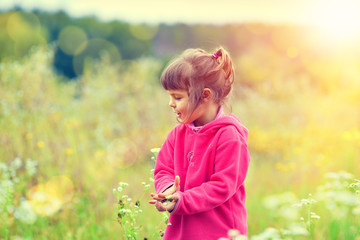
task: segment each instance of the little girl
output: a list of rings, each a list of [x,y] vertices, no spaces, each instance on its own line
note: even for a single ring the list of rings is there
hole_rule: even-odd
[[[157,211],[170,211],[169,223],[164,233],[164,238],[173,240],[180,239],[187,240],[198,239],[205,240],[226,237],[229,229],[236,229],[244,236],[247,232],[247,216],[245,202],[245,190],[244,183],[250,159],[247,147],[247,138],[248,132],[235,115],[231,114],[225,115],[222,107],[230,92],[234,81],[234,71],[231,59],[227,52],[221,47],[211,55],[200,49],[188,49],[166,67],[161,76],[161,83],[170,96],[169,106],[173,109],[179,123],[168,135],[157,157],[154,174],[156,194],[151,194],[154,200],[148,202],[156,205]]]

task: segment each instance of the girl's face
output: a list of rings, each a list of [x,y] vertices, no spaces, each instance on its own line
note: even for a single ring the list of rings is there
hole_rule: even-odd
[[[186,90],[168,90],[170,97],[169,105],[177,116],[177,120],[181,123],[185,124],[190,123],[197,119],[198,118],[197,109],[189,116],[188,114],[189,98],[188,94]]]
[[[177,120],[181,123],[187,123],[189,122],[185,120],[189,120],[189,119],[187,115],[187,111],[189,103],[189,98],[188,94],[186,90],[168,90],[168,93],[170,96],[169,106],[173,109],[174,112],[177,116]]]
[[[177,117],[177,119],[180,123],[187,124],[193,122],[195,126],[201,126],[215,119],[219,106],[219,105],[210,100],[211,90],[205,87],[203,95],[203,99],[192,113],[188,113],[189,99],[188,94],[186,90],[167,90],[170,96],[170,100],[169,105],[173,110]]]

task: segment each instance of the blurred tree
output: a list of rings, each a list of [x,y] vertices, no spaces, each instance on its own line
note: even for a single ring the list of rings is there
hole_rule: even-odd
[[[76,77],[76,75],[75,71],[73,67],[73,56],[67,54],[63,52],[60,48],[56,48],[55,50],[53,66],[56,68],[57,72],[71,79]]]
[[[14,50],[14,44],[15,44],[11,39],[7,32],[6,23],[7,25],[7,20],[10,14],[11,13],[0,13],[0,61],[6,57],[12,55]]]
[[[304,30],[297,26],[278,26],[254,23],[218,25],[204,24],[190,25],[181,23],[173,24],[161,24],[157,25],[143,24],[137,25],[121,21],[101,22],[94,16],[78,18],[73,18],[63,11],[52,13],[35,10],[31,12],[26,12],[19,8],[0,14],[0,60],[9,57],[22,57],[33,45],[47,43],[59,43],[59,37],[64,36],[64,42],[56,45],[53,65],[57,72],[66,76],[70,79],[82,74],[82,69],[87,58],[91,57],[97,59],[101,58],[103,49],[116,52],[110,60],[114,61],[122,59],[129,60],[137,59],[144,56],[151,56],[162,59],[164,63],[171,57],[189,47],[198,47],[210,50],[220,45],[228,49],[236,63],[247,69],[246,73],[239,71],[238,77],[242,79],[242,83],[251,86],[258,83],[277,81],[268,77],[270,72],[282,67],[289,69],[290,63],[292,71],[298,71],[305,72],[312,79],[314,86],[321,86],[324,80],[323,71],[329,63],[321,61],[327,57],[322,54],[317,54],[318,50],[311,43],[304,40]],[[9,18],[13,12],[21,12],[26,22],[25,32],[37,33],[26,37],[21,37],[23,33],[16,27],[9,27]],[[314,66],[313,59],[318,59],[318,64]],[[283,73],[289,77],[296,73]],[[337,79],[327,78],[334,82],[335,87]],[[70,30],[65,34],[61,35],[65,29]],[[14,17],[12,23],[17,24]],[[75,31],[73,35],[70,31]]]

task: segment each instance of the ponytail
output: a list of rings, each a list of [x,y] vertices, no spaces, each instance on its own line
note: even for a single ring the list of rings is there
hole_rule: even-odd
[[[224,70],[226,79],[230,81],[231,85],[234,81],[234,70],[231,59],[229,54],[226,50],[221,47],[214,53],[218,56],[217,59],[216,59],[219,64],[218,68],[216,69],[222,69]]]
[[[224,88],[224,96],[222,97],[225,97],[230,93],[232,84],[233,84],[235,75],[235,71],[229,54],[223,47],[220,47],[212,53],[212,58],[214,58],[218,64],[213,70],[209,71],[208,75],[214,74],[214,73],[223,71],[225,75]]]

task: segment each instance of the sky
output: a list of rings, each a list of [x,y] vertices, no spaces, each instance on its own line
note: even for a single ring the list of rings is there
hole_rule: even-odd
[[[342,35],[349,37],[360,33],[360,0],[220,0],[146,0],[32,0],[0,0],[0,10],[8,10],[15,6],[19,6],[27,10],[38,9],[49,11],[65,10],[71,17],[94,16],[103,21],[120,20],[132,23],[146,23],[150,24],[167,23],[205,23],[216,24],[237,23],[256,22],[282,24],[290,24],[320,26],[324,31],[327,31],[335,36]]]
[[[341,3],[352,1],[360,10],[360,1],[354,0],[248,0],[182,0],[180,1],[168,0],[66,0],[0,0],[0,9],[5,10],[17,5],[29,10],[36,8],[51,11],[64,10],[72,16],[77,17],[89,15],[95,15],[101,20],[107,21],[117,19],[137,23],[145,22],[148,23],[157,23],[161,22],[170,23],[178,22],[193,23],[220,23],[257,22],[280,23],[310,24],[314,23],[313,18],[322,11],[318,9],[322,3],[325,7],[329,2],[334,1]]]

